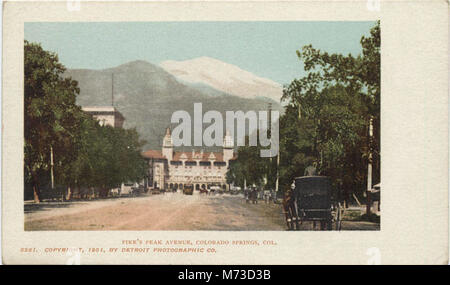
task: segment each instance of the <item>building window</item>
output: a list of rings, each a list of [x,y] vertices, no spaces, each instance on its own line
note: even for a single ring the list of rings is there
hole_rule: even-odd
[[[192,168],[192,166],[197,166],[197,162],[195,161],[186,161],[185,164],[187,166],[189,166],[189,168]]]

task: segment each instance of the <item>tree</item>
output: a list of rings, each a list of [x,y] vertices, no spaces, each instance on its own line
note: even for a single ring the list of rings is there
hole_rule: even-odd
[[[115,187],[126,181],[139,181],[146,175],[147,165],[141,154],[141,147],[146,143],[139,140],[139,135],[135,129],[128,129],[114,128],[110,126],[102,126],[88,115],[83,115],[82,120],[80,136],[77,140],[78,156],[77,160],[71,165],[72,181],[73,185],[77,187],[92,187],[99,188],[101,197],[105,197],[109,189]]]
[[[281,182],[287,186],[294,175],[293,168],[299,175],[306,165],[312,161],[317,162],[320,174],[331,176],[336,187],[349,191],[359,191],[366,177],[366,168],[369,150],[373,153],[374,163],[374,180],[379,179],[379,144],[380,76],[380,35],[379,22],[370,30],[370,37],[361,37],[362,54],[355,57],[350,54],[346,56],[339,54],[329,54],[316,49],[309,45],[297,52],[298,57],[304,64],[304,69],[308,74],[300,79],[294,79],[289,85],[284,88],[282,100],[288,103],[285,114],[281,119],[281,157],[280,170]],[[370,118],[374,121],[374,139],[369,141],[367,131]]]
[[[76,81],[67,78],[63,79],[60,75],[66,70],[58,61],[57,55],[43,50],[40,45],[25,41],[24,50],[24,106],[25,170],[25,178],[32,186],[36,203],[40,201],[40,186],[43,176],[49,176],[50,166],[50,154],[52,149],[54,157],[59,159],[59,163],[66,165],[75,159],[71,154],[74,150],[73,139],[77,132],[76,113],[80,112],[80,107],[75,104],[75,98],[79,91]],[[65,173],[61,171],[55,174],[59,177],[66,177]]]
[[[25,159],[25,185],[31,185],[36,203],[41,200],[40,186],[49,184],[50,178],[50,155],[54,156],[54,177],[60,187],[95,187],[100,189],[101,196],[106,196],[108,189],[118,186],[121,182],[141,180],[146,174],[147,165],[141,154],[141,147],[146,143],[140,140],[136,129],[124,129],[102,126],[89,115],[84,113],[76,103],[76,97],[79,92],[78,83],[70,79],[61,77],[66,68],[59,62],[56,54],[43,50],[39,44],[25,42],[25,72],[24,77],[25,91],[24,107],[25,119],[24,131],[25,141],[24,153]]]
[[[238,160],[236,161],[230,161],[226,175],[226,180],[228,184],[233,184],[242,188],[244,188],[244,182],[246,175],[244,172],[244,166],[242,166],[240,161]]]
[[[268,171],[268,167],[269,158],[261,158],[260,155],[261,146],[249,146],[249,138],[247,135],[245,138],[245,145],[238,148],[237,160],[230,163],[227,174],[227,183],[233,183],[241,187],[244,187],[244,179],[247,185],[253,185],[264,186],[264,180],[267,176]],[[259,137],[258,133],[256,137]]]

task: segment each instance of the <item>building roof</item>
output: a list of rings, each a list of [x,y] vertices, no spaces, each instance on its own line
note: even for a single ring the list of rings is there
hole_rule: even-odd
[[[223,158],[223,153],[221,152],[194,152],[196,153],[190,152],[181,152],[177,151],[179,152],[174,152],[173,157],[173,161],[180,161],[184,160],[189,161],[194,161],[198,160],[203,161],[216,161],[220,162],[224,161]],[[148,150],[144,152],[143,151],[143,156],[147,158],[160,159],[166,159],[166,157],[162,155],[162,152],[158,150]],[[237,157],[235,154],[232,159],[236,159]]]
[[[83,111],[88,112],[114,112],[118,110],[115,107],[111,106],[83,106],[82,109]]]
[[[142,155],[146,158],[162,159],[166,159],[162,154],[162,152],[157,150],[148,150],[142,153]]]
[[[85,112],[94,115],[114,115],[119,117],[123,120],[125,119],[123,115],[113,106],[83,106],[81,110]]]

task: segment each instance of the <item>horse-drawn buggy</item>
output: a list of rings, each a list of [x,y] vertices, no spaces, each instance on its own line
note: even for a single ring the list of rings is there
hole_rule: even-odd
[[[245,192],[246,203],[258,204],[258,195],[259,191],[255,188],[249,188],[251,189],[246,189]]]
[[[193,195],[194,188],[193,184],[185,184],[183,190],[183,194],[188,195]]]
[[[163,192],[157,187],[154,187],[156,188],[153,188],[150,190],[150,194],[153,195],[158,195],[162,193],[165,193]]]
[[[289,229],[299,229],[299,225],[306,221],[312,222],[314,228],[318,222],[321,230],[332,230],[334,225],[334,229],[340,230],[341,224],[342,209],[337,200],[337,195],[332,190],[330,178],[323,176],[305,176],[301,177],[295,178],[292,189],[288,195],[288,199],[285,199],[284,206],[286,214],[286,220]]]

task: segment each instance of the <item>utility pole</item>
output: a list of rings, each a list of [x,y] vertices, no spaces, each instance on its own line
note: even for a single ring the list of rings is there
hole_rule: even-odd
[[[276,175],[275,190],[277,194],[279,190],[279,188],[278,190],[279,186],[279,172],[280,156],[280,152],[279,150],[277,157],[277,162]]]
[[[50,147],[50,156],[51,172],[51,188],[53,191],[54,187],[54,171],[53,167],[54,169],[53,154],[53,149],[51,145]]]
[[[270,133],[271,131],[271,126],[272,122],[271,119],[272,103],[268,103],[268,113],[269,111],[268,118],[268,129]]]
[[[268,118],[268,136],[269,134],[272,141],[271,126],[272,122],[271,119],[272,119],[271,115],[272,107],[272,103],[269,103],[268,106],[268,113],[269,111]],[[271,152],[269,167],[267,170],[266,177],[266,187],[269,180],[269,174],[272,175],[271,170],[270,172],[272,165],[272,154]]]
[[[112,93],[111,92],[112,105],[114,108],[114,74],[112,73],[111,83],[112,83],[111,89]]]
[[[370,117],[369,124],[369,147],[368,152],[369,150],[368,159],[368,166],[367,185],[367,189],[366,193],[367,197],[366,214],[370,216],[371,210],[371,199],[370,194],[371,196],[372,182],[372,149],[371,151],[373,132],[373,119],[374,118]]]

